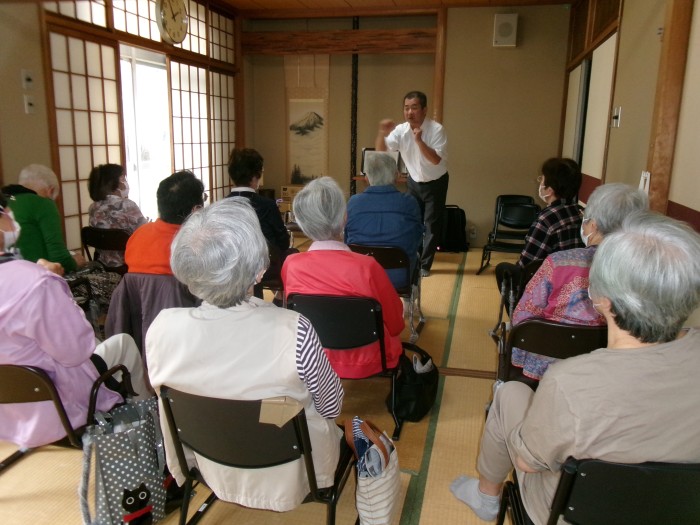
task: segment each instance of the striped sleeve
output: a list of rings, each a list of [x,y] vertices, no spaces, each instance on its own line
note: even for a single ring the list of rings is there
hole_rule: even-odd
[[[316,410],[322,417],[329,419],[337,417],[341,412],[344,393],[340,380],[331,366],[324,352],[318,336],[308,320],[300,314],[297,330],[296,361],[298,375],[310,391]]]

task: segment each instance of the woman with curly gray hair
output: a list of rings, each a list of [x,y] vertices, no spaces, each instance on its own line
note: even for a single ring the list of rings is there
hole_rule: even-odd
[[[383,316],[387,367],[395,367],[402,352],[400,334],[404,327],[402,302],[383,268],[371,257],[352,252],[343,242],[343,231],[347,217],[345,197],[337,183],[331,177],[321,177],[310,182],[297,194],[293,202],[293,209],[297,222],[306,236],[314,240],[307,252],[290,255],[283,265],[282,276],[287,297],[292,293],[365,297],[374,298],[381,304]],[[342,378],[361,378],[382,372],[382,366],[377,342],[349,351],[327,353],[334,369]]]
[[[343,392],[340,381],[327,360],[315,331],[307,319],[295,312],[279,308],[252,296],[252,289],[267,269],[268,249],[255,212],[246,199],[234,196],[191,214],[173,241],[170,262],[175,277],[204,302],[199,307],[166,309],[161,312],[151,325],[146,336],[146,351],[151,383],[156,390],[165,385],[191,394],[228,399],[251,400],[288,396],[300,402],[305,410],[311,439],[313,459],[319,487],[331,486],[339,456],[341,432],[334,421],[342,409]],[[198,468],[208,485],[220,499],[250,507],[281,511],[291,510],[301,503],[309,491],[303,459],[282,465],[260,469],[240,469],[217,464],[189,450],[189,462]],[[179,485],[184,482],[172,445],[166,438],[168,465]],[[163,418],[161,424],[165,430],[167,423]]]

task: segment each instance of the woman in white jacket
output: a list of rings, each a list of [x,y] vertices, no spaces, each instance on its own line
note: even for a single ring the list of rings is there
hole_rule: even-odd
[[[268,249],[255,212],[245,199],[234,197],[211,205],[188,218],[173,241],[171,252],[171,267],[176,278],[186,285],[193,294],[204,301],[199,307],[166,309],[161,312],[149,328],[146,338],[146,349],[150,381],[156,390],[165,385],[191,394],[228,399],[251,400],[290,395],[305,407],[319,487],[331,486],[339,454],[341,433],[334,420],[342,409],[343,391],[340,381],[328,362],[318,338],[308,320],[295,312],[279,308],[252,296],[252,289],[268,268]],[[291,510],[300,504],[309,491],[303,460],[263,469],[241,469],[219,465],[187,450],[189,466],[196,465],[209,486],[220,499],[250,507],[281,511]],[[166,430],[165,434],[168,466],[180,485],[184,480]],[[168,425],[163,417],[161,425],[165,431]]]

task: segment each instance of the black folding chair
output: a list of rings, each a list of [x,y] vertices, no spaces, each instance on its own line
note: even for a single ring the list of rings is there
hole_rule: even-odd
[[[562,466],[561,477],[553,501],[547,525],[555,525],[562,516],[567,523],[579,525],[613,524],[618,525],[655,525],[662,524],[687,525],[700,523],[700,464],[687,464],[648,462],[639,464],[622,464],[593,459],[578,460],[571,457]],[[525,511],[516,477],[505,484],[497,521],[498,525],[503,525],[507,510],[511,510],[511,522],[515,525],[528,525],[532,523]]]
[[[543,259],[530,261],[515,277],[507,269],[500,284],[500,293],[499,316],[494,328],[489,331],[489,334],[496,343],[499,344],[500,339],[507,336],[507,324],[503,322],[504,312],[511,320],[516,306],[520,300],[528,283],[537,272],[544,261]]]
[[[401,248],[385,246],[372,246],[357,244],[348,244],[349,248],[354,252],[372,256],[385,270],[404,269],[406,277],[407,285],[395,289],[400,297],[409,301],[409,325],[411,333],[409,343],[415,343],[418,339],[425,324],[425,318],[421,309],[421,280],[419,264],[411,271],[409,258]]]
[[[180,468],[186,477],[180,520],[181,525],[197,523],[204,513],[217,498],[213,492],[188,523],[187,516],[194,481],[206,482],[197,469],[187,467],[184,446],[212,461],[227,466],[245,469],[273,467],[303,458],[310,489],[310,493],[306,500],[327,504],[327,525],[335,524],[336,506],[340,495],[355,462],[353,453],[341,438],[341,451],[333,486],[326,488],[318,488],[311,450],[311,445],[305,412],[303,408],[289,421],[281,427],[274,424],[260,422],[261,408],[265,400],[234,400],[206,397],[185,393],[166,386],[161,386],[160,395],[169,433],[172,438]]]
[[[108,229],[86,226],[81,229],[81,241],[89,261],[96,261],[101,262],[99,256],[99,250],[125,251],[127,242],[131,234],[127,231],[122,229]],[[107,266],[102,263],[106,271],[111,271],[123,275],[129,270],[126,264],[114,267]],[[93,254],[89,249],[93,248]]]
[[[488,236],[487,242],[483,248],[481,264],[477,276],[489,265],[492,252],[520,253],[525,245],[525,238],[531,225],[536,220],[541,209],[539,205],[535,204],[532,197],[519,195],[502,195],[497,197],[493,229]]]
[[[381,305],[376,299],[361,297],[292,294],[287,297],[287,308],[297,311],[309,319],[316,332],[324,348],[334,351],[349,351],[378,341],[382,370],[381,374],[391,378],[391,395],[390,411],[395,423],[393,439],[399,440],[403,422],[396,416],[395,387],[398,366],[388,369],[387,364],[384,337],[384,328]]]

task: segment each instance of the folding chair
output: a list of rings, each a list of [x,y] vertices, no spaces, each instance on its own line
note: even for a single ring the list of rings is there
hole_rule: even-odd
[[[341,451],[333,486],[326,488],[318,488],[311,450],[311,443],[304,408],[289,421],[281,427],[259,421],[263,400],[232,400],[206,397],[185,393],[164,385],[160,391],[163,409],[181,470],[186,477],[179,524],[196,523],[217,498],[213,493],[188,522],[187,515],[194,481],[206,482],[196,468],[189,468],[185,459],[184,446],[212,461],[228,466],[245,469],[265,468],[287,463],[303,458],[311,492],[306,500],[327,504],[327,525],[335,524],[336,504],[355,462],[352,451],[345,444],[345,440],[341,439]]]
[[[53,403],[62,425],[66,433],[66,437],[52,444],[63,446],[71,446],[82,450],[80,438],[85,426],[73,428],[68,417],[55,385],[47,373],[40,368],[33,366],[11,365],[0,365],[0,404],[19,403],[30,403],[48,401]],[[110,379],[116,372],[122,372],[122,383],[128,392],[133,393],[129,373],[125,365],[117,365],[99,376],[93,385],[91,392],[87,416],[85,424],[90,424],[94,417],[97,394],[101,385]],[[0,472],[4,471],[9,466],[23,457],[33,449],[21,448],[0,462]]]
[[[532,317],[512,327],[507,337],[502,338],[499,342],[499,357],[497,377],[499,381],[523,380],[522,370],[511,364],[512,348],[516,347],[526,351],[558,359],[564,359],[587,353],[607,346],[607,326],[587,326],[568,324]]]
[[[536,220],[541,209],[539,205],[535,204],[532,197],[515,195],[502,195],[497,198],[493,228],[488,237],[487,242],[483,248],[481,264],[477,276],[489,265],[492,252],[520,253],[525,245],[525,238],[531,225]]]
[[[87,255],[89,261],[99,261],[99,250],[125,251],[127,242],[130,236],[128,231],[120,229],[106,229],[86,226],[81,229],[81,239],[83,248]],[[103,265],[106,271],[111,271],[123,275],[129,270],[126,264],[114,267]],[[89,249],[93,248],[93,254]]]
[[[375,299],[363,297],[311,295],[301,294],[291,294],[287,299],[287,308],[297,311],[309,319],[318,335],[323,347],[332,351],[349,351],[375,342],[379,343],[382,370],[381,375],[389,376],[391,381],[390,402],[390,411],[395,423],[393,440],[399,440],[403,422],[397,417],[395,407],[395,386],[398,367],[387,368],[384,338],[384,328],[381,305]]]
[[[403,269],[407,278],[408,285],[399,288],[395,288],[399,296],[409,301],[410,338],[408,342],[413,343],[417,341],[425,323],[425,318],[421,309],[421,282],[420,269],[418,263],[411,273],[409,258],[401,248],[385,246],[372,246],[356,244],[348,244],[349,248],[354,252],[372,256],[386,270]],[[419,321],[416,323],[416,316]]]
[[[700,464],[684,464],[649,462],[637,464],[622,464],[593,459],[578,460],[571,457],[562,465],[562,474],[552,504],[548,525],[555,525],[562,516],[567,523],[590,525],[608,523],[618,525],[654,525],[665,523],[679,525],[700,523]],[[497,525],[503,525],[507,511],[511,508],[511,520],[514,525],[532,524],[525,511],[516,478],[505,483],[497,521]]]
[[[520,300],[528,283],[537,272],[544,261],[544,259],[531,261],[519,273],[517,277],[513,277],[507,270],[500,284],[500,294],[499,315],[496,323],[489,333],[493,340],[498,344],[500,339],[507,336],[507,328],[508,324],[503,323],[503,318],[504,312],[511,320],[515,308]]]

